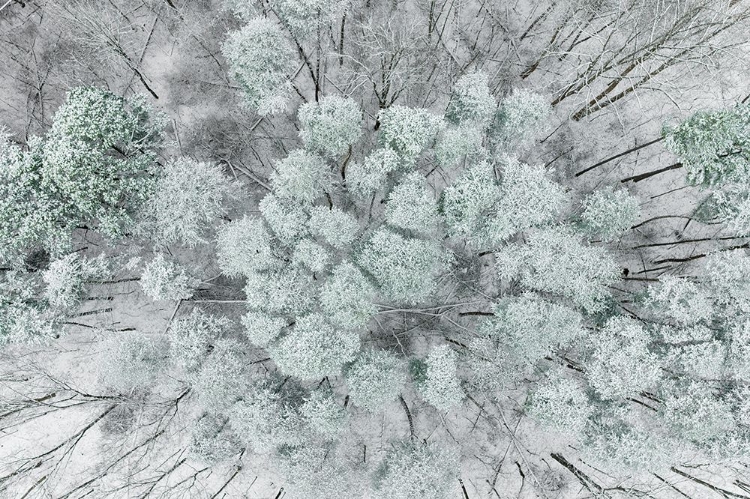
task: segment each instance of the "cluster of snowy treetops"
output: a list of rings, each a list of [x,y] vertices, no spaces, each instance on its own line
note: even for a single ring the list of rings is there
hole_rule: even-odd
[[[544,130],[552,109],[542,95],[517,89],[498,102],[489,89],[487,75],[474,71],[458,78],[443,114],[396,104],[380,111],[376,133],[356,100],[335,93],[298,107],[299,147],[276,161],[263,200],[229,220],[230,207],[241,197],[241,187],[216,163],[182,157],[159,159],[166,119],[140,98],[124,99],[97,88],[75,88],[55,114],[49,133],[20,145],[3,135],[0,145],[0,338],[7,343],[55,339],[85,296],[88,284],[106,281],[127,268],[137,272],[143,292],[153,300],[189,300],[200,283],[165,248],[213,246],[220,272],[244,286],[247,309],[239,329],[229,319],[197,309],[173,320],[166,335],[119,333],[108,336],[101,380],[113,390],[126,395],[148,388],[168,372],[194,387],[204,411],[192,429],[194,458],[211,463],[234,458],[244,449],[272,456],[295,497],[360,497],[359,489],[381,498],[455,497],[461,452],[446,442],[427,443],[411,427],[378,462],[354,461],[346,454],[354,420],[397,411],[418,399],[438,417],[459,409],[469,398],[503,400],[506,388],[529,386],[524,411],[541,424],[575,436],[582,454],[601,466],[658,469],[694,453],[729,460],[750,450],[750,259],[742,249],[708,255],[700,277],[664,276],[627,301],[611,293],[622,275],[609,246],[639,220],[639,202],[625,190],[608,187],[581,196],[565,188],[552,168],[520,161],[519,156]],[[743,105],[731,110],[701,113],[664,130],[667,147],[683,161],[688,181],[711,189],[697,215],[722,222],[738,234],[750,235],[750,107]],[[263,116],[284,112],[290,105],[289,74],[295,70],[296,55],[277,22],[247,14],[245,27],[229,35],[223,51],[250,107]],[[75,251],[73,233],[88,229],[114,240],[129,239],[150,243],[153,256],[126,264],[111,254]],[[323,18],[336,2],[274,1],[286,27],[304,36],[310,8]],[[410,333],[425,316],[432,321],[418,343],[410,341]],[[263,350],[272,362],[261,372],[251,353]],[[365,146],[371,132],[378,136],[374,147]]]

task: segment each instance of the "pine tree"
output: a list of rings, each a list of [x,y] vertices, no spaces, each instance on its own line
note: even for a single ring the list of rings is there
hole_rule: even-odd
[[[260,203],[259,208],[264,219],[277,239],[285,246],[290,247],[307,235],[308,229],[306,223],[308,219],[307,215],[301,206],[284,202],[272,194],[267,194]]]
[[[260,347],[265,348],[281,334],[283,329],[287,324],[285,320],[279,317],[275,317],[261,312],[248,312],[242,319],[243,326],[245,327],[245,335],[251,343]]]
[[[258,271],[273,269],[280,267],[281,263],[272,248],[272,238],[261,220],[245,216],[241,219],[236,220],[224,225],[219,228],[217,238],[217,260],[220,268],[225,275],[232,277],[246,275]]]
[[[307,426],[316,434],[329,441],[337,440],[342,433],[348,427],[348,415],[343,406],[336,401],[330,390],[324,390],[318,389],[310,394],[300,408],[300,413]]]
[[[308,226],[311,232],[332,246],[338,249],[344,249],[348,247],[353,243],[360,228],[356,219],[350,214],[336,207],[329,208],[320,206],[310,209],[310,218],[308,222]]]
[[[389,147],[385,147],[377,149],[372,152],[361,162],[354,162],[348,167],[346,180],[347,190],[356,198],[361,199],[366,198],[384,187],[388,174],[397,170],[400,168],[400,162],[398,154]]]
[[[278,113],[286,109],[292,88],[288,77],[294,70],[295,52],[285,38],[281,28],[267,17],[256,17],[249,20],[245,26],[239,30],[230,33],[221,50],[229,63],[231,75],[242,87],[247,105],[261,116]]]

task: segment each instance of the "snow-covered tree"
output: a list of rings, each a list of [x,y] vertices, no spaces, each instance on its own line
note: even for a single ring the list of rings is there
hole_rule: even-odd
[[[333,324],[348,330],[356,330],[365,326],[378,311],[372,301],[375,292],[374,288],[358,268],[350,262],[344,262],[335,267],[320,291],[320,305],[322,310]]]
[[[281,270],[262,273],[257,272],[246,275],[245,293],[248,309],[256,311],[264,311],[271,314],[288,314],[292,315],[303,314],[312,309],[314,305],[314,277],[298,268],[288,267]]]
[[[658,357],[649,350],[649,335],[642,325],[633,319],[618,316],[609,320],[601,330],[593,333],[590,340],[593,345],[593,351],[586,365],[586,377],[589,383],[603,399],[623,399],[655,388],[660,377],[660,363]]]
[[[237,436],[229,426],[227,418],[222,416],[210,414],[204,414],[196,422],[192,430],[191,441],[191,453],[200,461],[210,465],[222,462],[241,452],[241,443]]]
[[[277,456],[276,463],[286,479],[285,488],[292,497],[303,499],[312,499],[340,497],[362,497],[366,495],[367,485],[361,474],[361,470],[352,465],[348,459],[330,445],[302,445],[298,446],[283,446]]]
[[[396,399],[406,382],[406,369],[404,363],[391,353],[381,350],[368,350],[361,353],[353,364],[346,370],[345,374],[349,391],[353,404],[364,408],[370,411],[383,411],[387,404]]]
[[[592,313],[602,309],[608,294],[606,286],[616,281],[619,277],[619,268],[616,263],[604,248],[587,246],[569,229],[564,227],[528,231],[526,235],[526,244],[513,243],[502,248],[495,253],[496,259],[495,265],[501,279],[518,280],[527,289],[560,295],[568,298],[588,312]]]
[[[418,239],[407,238],[388,229],[381,228],[374,233],[357,256],[358,263],[373,276],[384,294],[392,300],[414,303],[427,298],[436,288],[436,278],[446,269],[449,258],[444,249],[435,243]]]
[[[439,136],[434,149],[435,157],[439,165],[447,169],[454,168],[461,165],[464,161],[471,164],[484,160],[487,152],[482,148],[483,137],[484,135],[481,130],[469,126],[447,127]]]
[[[481,162],[467,170],[452,184],[444,189],[441,198],[441,210],[449,230],[449,234],[459,237],[463,237],[471,241],[478,238],[475,234],[481,233],[481,229],[492,209],[499,200],[502,194],[501,190],[496,184],[495,172],[491,164],[487,162]]]
[[[300,413],[303,419],[312,431],[321,436],[326,440],[336,440],[342,432],[346,429],[348,422],[348,415],[343,406],[337,402],[330,390],[325,390],[319,389],[310,393],[310,395],[300,407]]]
[[[323,196],[327,190],[330,190],[331,182],[330,169],[321,157],[316,154],[303,150],[296,150],[291,152],[282,160],[276,164],[276,168],[270,179],[274,194],[281,200],[297,201],[305,203],[311,203],[319,197]]]
[[[350,214],[336,207],[329,208],[321,206],[310,209],[310,218],[308,222],[308,226],[311,232],[332,246],[339,249],[344,249],[351,245],[355,239],[360,227],[356,219]]]
[[[146,219],[140,231],[159,245],[181,244],[189,246],[207,242],[210,231],[219,219],[226,214],[226,203],[238,196],[238,190],[233,181],[226,176],[221,167],[214,163],[196,161],[192,158],[182,157],[168,161],[157,181],[153,196],[148,201],[145,211]]]
[[[50,306],[60,310],[70,310],[78,305],[82,297],[86,281],[104,278],[107,271],[107,263],[103,256],[93,259],[82,258],[79,253],[71,253],[50,263],[49,268],[44,271],[42,278],[46,285],[45,296]]]
[[[249,444],[256,453],[266,454],[285,444],[293,445],[302,443],[303,434],[302,427],[304,422],[294,406],[286,401],[282,395],[266,384],[262,384],[245,390],[242,400],[235,404],[229,411],[230,423],[233,430],[243,442]]]
[[[532,417],[538,420],[543,424],[558,431],[571,435],[579,435],[583,432],[594,409],[580,383],[564,376],[561,372],[555,371],[535,387],[527,400],[526,409]]]
[[[459,465],[459,455],[454,449],[438,447],[434,444],[410,443],[398,443],[389,451],[377,470],[375,480],[375,489],[372,497],[376,499],[421,499],[427,497],[438,499],[446,499],[455,497]]]
[[[286,246],[292,246],[298,241],[307,235],[308,228],[306,223],[308,218],[302,207],[298,205],[284,202],[272,194],[267,194],[260,203],[259,208],[264,219],[273,233],[282,244]]]
[[[750,105],[740,104],[731,109],[712,111],[699,111],[675,126],[665,126],[662,133],[665,139],[665,147],[679,158],[686,170],[687,179],[691,184],[712,185],[745,180],[750,172]]]
[[[162,253],[158,253],[145,267],[141,276],[140,285],[144,293],[152,299],[157,301],[162,300],[182,300],[189,299],[194,294],[194,289],[198,284],[198,280],[188,275],[185,268],[176,262],[166,260]]]
[[[395,151],[388,147],[373,150],[362,162],[354,162],[348,167],[346,181],[348,191],[353,194],[356,198],[366,198],[384,187],[388,174],[399,169],[400,163],[399,156]]]
[[[523,89],[514,89],[510,95],[501,101],[490,130],[490,134],[497,147],[503,150],[512,150],[524,146],[535,137],[542,133],[548,128],[549,118],[552,113],[552,107],[542,95]]]
[[[302,127],[300,135],[307,148],[314,152],[333,158],[340,156],[347,152],[348,148],[356,143],[362,134],[362,111],[356,101],[351,98],[345,98],[335,95],[323,97],[319,102],[311,102],[304,104],[299,108],[298,117]]]
[[[155,148],[159,145],[165,119],[147,104],[143,96],[137,96],[127,100],[101,89],[90,87],[80,87],[69,91],[65,103],[54,113],[52,126],[43,144],[41,187],[50,195],[60,198],[76,221],[97,220],[100,232],[115,236],[120,234],[131,224],[134,213],[154,192],[155,180],[153,174],[156,156]]]
[[[447,411],[459,405],[465,396],[459,382],[457,371],[457,354],[447,345],[443,345],[432,348],[427,358],[423,369],[412,369],[418,391],[426,401],[441,411]]]
[[[103,385],[114,390],[123,395],[128,395],[137,391],[146,390],[158,380],[158,373],[166,367],[168,358],[160,338],[139,333],[129,332],[110,336],[102,343],[102,352],[99,358],[99,379]]]
[[[609,187],[594,192],[583,200],[583,212],[581,216],[582,225],[585,231],[594,236],[599,237],[606,241],[610,241],[626,232],[635,224],[641,214],[638,200],[624,189],[615,190]]]
[[[224,225],[218,230],[217,241],[217,260],[220,268],[224,274],[230,277],[245,275],[258,271],[278,268],[281,263],[273,249],[271,236],[261,220],[247,216]]]
[[[245,395],[252,380],[249,370],[249,365],[245,355],[245,350],[241,344],[232,339],[221,339],[214,344],[214,349],[208,357],[202,364],[197,374],[193,385],[199,396],[201,406],[210,413],[218,414],[226,412],[237,401]]]
[[[436,137],[438,133],[444,125],[442,119],[423,109],[416,109],[398,105],[394,105],[386,109],[382,109],[378,116],[380,124],[379,139],[382,144],[390,148],[398,154],[401,160],[401,166],[405,168],[413,168],[415,162],[421,154]]]
[[[305,380],[327,377],[339,375],[342,365],[353,360],[360,347],[360,339],[357,333],[346,331],[336,331],[321,314],[315,313],[299,317],[289,333],[267,349],[281,371]]]
[[[492,95],[488,83],[488,78],[486,74],[478,72],[464,74],[457,80],[452,90],[451,97],[445,116],[446,120],[457,125],[467,125],[482,129],[487,128],[497,108],[496,100]]]
[[[403,178],[399,184],[394,187],[388,195],[385,212],[386,220],[391,226],[411,231],[420,234],[429,234],[434,232],[439,221],[437,201],[433,192],[422,174],[413,172]]]
[[[213,344],[223,336],[230,323],[227,318],[211,316],[196,307],[188,316],[174,320],[170,325],[168,330],[169,338],[169,354],[172,362],[179,366],[189,373],[193,373],[199,369],[213,348]]]
[[[38,283],[26,273],[18,271],[0,272],[0,338],[0,345],[16,343],[37,344],[47,342],[61,334],[61,326],[58,322],[57,314],[51,310],[45,301],[38,299]]]
[[[309,239],[303,239],[295,246],[292,258],[292,263],[298,265],[305,267],[315,273],[323,272],[330,262],[330,254],[323,246]]]
[[[280,112],[286,109],[293,88],[288,77],[294,70],[296,56],[294,50],[286,39],[281,28],[268,17],[255,17],[239,30],[230,33],[221,50],[229,62],[231,74],[243,89],[246,104],[263,116]]]
[[[303,38],[317,30],[326,29],[347,6],[348,2],[341,0],[270,0],[269,4],[294,36]]]
[[[707,292],[698,285],[686,278],[665,275],[661,277],[659,283],[649,287],[646,299],[646,304],[665,318],[668,318],[681,325],[688,325],[710,321],[714,311],[711,300]]]
[[[266,347],[280,335],[283,328],[287,326],[286,321],[279,317],[271,316],[262,312],[248,312],[242,319],[243,326],[245,327],[245,334],[250,342],[260,347]]]

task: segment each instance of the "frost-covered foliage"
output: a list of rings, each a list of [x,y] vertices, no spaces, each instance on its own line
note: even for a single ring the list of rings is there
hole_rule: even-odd
[[[28,274],[17,271],[0,273],[0,318],[0,346],[11,343],[30,344],[41,344],[57,337],[61,331],[61,326],[58,322],[57,314],[47,306],[47,303],[36,299],[37,287]]]
[[[187,372],[192,373],[198,370],[211,352],[214,343],[222,337],[231,322],[227,318],[209,315],[196,308],[186,317],[173,320],[168,329],[169,341],[169,354],[172,362],[179,366]]]
[[[398,105],[394,105],[381,111],[378,116],[381,125],[379,134],[379,138],[382,144],[390,148],[398,154],[402,162],[401,166],[408,168],[413,167],[415,161],[437,135],[444,125],[442,119],[423,109],[416,109]]]
[[[443,345],[432,348],[425,362],[424,376],[417,375],[415,382],[419,392],[426,401],[441,411],[447,411],[461,404],[464,397],[464,393],[460,385],[457,370],[457,354],[448,345]]]
[[[259,204],[260,211],[271,230],[281,243],[287,246],[292,246],[307,234],[307,215],[300,205],[285,203],[272,194],[267,194]]]
[[[383,188],[386,179],[389,173],[395,171],[399,168],[400,162],[398,154],[390,148],[385,147],[374,150],[366,157],[363,162],[354,162],[348,167],[346,180],[348,191],[358,198],[364,198]]]
[[[285,487],[291,497],[303,499],[313,499],[343,497],[365,497],[365,482],[361,476],[361,471],[351,465],[346,458],[327,445],[306,445],[304,446],[286,446],[280,449],[277,464],[287,480]]]
[[[300,444],[303,435],[300,430],[303,420],[292,405],[277,392],[265,384],[246,389],[242,400],[235,404],[229,412],[231,427],[242,441],[248,443],[256,453],[267,453],[284,444]]]
[[[532,293],[526,293],[520,297],[506,299],[495,308],[493,318],[486,321],[481,331],[500,343],[500,348],[513,352],[521,363],[530,365],[550,354],[554,349],[567,347],[576,339],[583,336],[582,318],[579,313],[565,306],[547,301]]]
[[[445,116],[447,121],[459,125],[467,125],[477,127],[481,129],[488,126],[497,108],[497,103],[490,91],[487,74],[479,72],[463,74],[456,82],[452,90],[451,97]]]
[[[615,190],[609,187],[594,192],[583,201],[583,212],[581,216],[583,228],[589,233],[606,241],[611,241],[624,233],[634,225],[640,216],[640,208],[638,200],[624,189]]]
[[[310,231],[317,236],[321,237],[326,242],[332,246],[339,249],[344,249],[352,244],[359,229],[359,225],[356,219],[350,214],[336,207],[329,208],[321,206],[311,209],[308,224]]]
[[[166,260],[163,254],[159,253],[145,267],[141,276],[140,285],[146,295],[155,300],[183,300],[188,299],[193,296],[194,289],[198,284],[198,280],[188,275],[185,268],[176,262]]]
[[[501,157],[502,175],[500,186],[500,199],[492,210],[492,216],[486,222],[486,238],[491,244],[496,245],[520,231],[549,224],[560,214],[567,198],[561,186],[550,179],[543,165],[526,165],[511,157]]]
[[[348,422],[348,415],[343,406],[337,402],[330,390],[320,390],[313,391],[300,408],[300,413],[304,421],[312,431],[321,436],[326,440],[334,440],[346,429]]]
[[[388,352],[381,350],[367,350],[359,355],[355,362],[349,367],[345,373],[350,396],[354,405],[359,406],[371,411],[383,411],[389,403],[397,398],[406,381],[406,371],[404,362]]]
[[[313,276],[306,273],[301,269],[288,267],[283,270],[248,274],[245,287],[247,305],[250,310],[263,311],[273,314],[289,314],[293,315],[306,313],[314,306],[314,299]]]
[[[585,456],[613,471],[634,470],[657,472],[668,469],[674,462],[679,462],[681,457],[677,452],[673,442],[661,435],[655,435],[653,429],[630,425],[622,421],[603,421],[588,427],[584,450]]]
[[[372,496],[375,499],[420,499],[428,497],[432,499],[446,499],[455,497],[459,465],[459,457],[457,452],[450,448],[442,448],[435,445],[416,443],[398,443],[390,450],[380,465],[375,477],[375,489]]]
[[[323,246],[308,239],[303,239],[295,246],[292,258],[292,263],[303,266],[315,273],[320,273],[330,264],[330,257],[329,253]]]
[[[667,425],[673,430],[674,434],[700,445],[710,445],[712,440],[721,439],[737,428],[729,400],[724,399],[712,390],[709,384],[700,382],[691,382],[683,386],[667,386],[664,395],[664,409],[660,414]]]
[[[347,152],[348,148],[357,142],[362,133],[362,111],[356,101],[350,98],[345,98],[335,95],[325,97],[318,102],[310,102],[302,105],[297,113],[302,127],[300,135],[307,148],[315,152],[334,158]]]
[[[486,155],[482,146],[483,136],[482,131],[476,128],[468,126],[463,126],[459,127],[453,127],[445,129],[439,136],[434,150],[436,159],[443,168],[452,168],[460,165],[464,161],[471,163],[482,159]]]
[[[422,234],[429,234],[434,232],[439,220],[437,205],[437,201],[433,192],[423,175],[417,172],[412,172],[401,180],[388,195],[385,212],[386,221],[392,226]]]
[[[586,365],[586,377],[589,383],[603,399],[623,399],[646,390],[653,390],[660,377],[660,362],[656,355],[649,351],[649,335],[638,321],[624,317],[614,317],[608,321],[601,330],[593,333],[590,339],[593,345],[593,352]]]
[[[332,323],[344,329],[351,330],[356,330],[367,325],[373,315],[378,312],[372,300],[376,290],[356,266],[349,262],[344,262],[335,267],[328,279],[322,287],[320,293],[320,301],[321,309]]]
[[[590,405],[587,395],[578,382],[566,377],[561,372],[555,371],[535,387],[526,404],[526,409],[530,415],[546,426],[565,433],[575,435],[581,434],[587,425],[588,418],[592,415],[594,408]]]
[[[194,457],[207,464],[212,465],[224,461],[240,452],[241,446],[237,436],[228,425],[228,419],[218,415],[204,414],[194,425],[191,437],[191,452]]]
[[[271,356],[281,371],[302,379],[311,379],[322,378],[326,376],[335,376],[340,373],[342,365],[353,360],[360,347],[360,339],[357,333],[346,331],[336,331],[321,314],[314,313],[299,317],[289,333],[268,349]]]
[[[688,279],[666,275],[661,277],[659,283],[648,288],[647,304],[659,313],[680,325],[689,325],[709,321],[713,313],[713,308],[711,300],[706,291],[697,284]]]
[[[107,263],[103,255],[93,260],[81,257],[79,253],[72,253],[50,263],[49,268],[43,272],[42,279],[46,285],[45,296],[49,305],[55,309],[64,310],[70,310],[76,307],[80,302],[86,281],[101,279],[107,274]]]
[[[316,154],[301,150],[295,150],[276,164],[276,169],[270,178],[274,193],[280,200],[292,200],[310,204],[330,189],[331,181],[329,168],[321,157]]]
[[[13,261],[38,246],[43,246],[58,257],[67,251],[70,243],[70,233],[78,224],[92,224],[101,233],[110,236],[120,236],[133,225],[133,217],[154,190],[154,162],[164,124],[163,117],[149,106],[141,95],[126,100],[106,91],[89,87],[79,87],[70,91],[52,118],[52,126],[44,139],[31,137],[25,150],[11,144],[5,132],[0,138],[0,250],[0,261]]]
[[[271,236],[261,220],[248,217],[244,217],[224,225],[219,229],[217,237],[217,260],[220,268],[225,275],[232,277],[250,274],[257,271],[277,268],[280,264],[271,246]]]
[[[164,167],[156,184],[154,194],[147,203],[145,212],[147,218],[140,230],[159,245],[181,244],[191,247],[208,241],[208,235],[219,219],[227,213],[225,203],[237,197],[238,190],[233,181],[226,176],[221,167],[214,163],[202,162],[186,157],[182,157],[169,161]]]
[[[415,303],[428,297],[436,288],[436,278],[447,268],[448,256],[444,249],[435,243],[418,239],[407,238],[388,229],[381,228],[373,234],[357,257],[358,263],[374,277],[382,292],[392,300]]]
[[[750,312],[750,258],[744,249],[713,253],[705,258],[704,283],[716,304],[728,308],[731,314]]]
[[[506,150],[510,150],[525,146],[530,141],[548,128],[549,118],[552,113],[552,107],[542,95],[523,89],[514,89],[512,93],[502,101],[496,113],[489,133],[498,148]]]
[[[113,334],[109,333],[102,345],[102,351],[99,360],[99,379],[103,385],[125,395],[131,394],[137,391],[146,390],[158,380],[158,373],[166,367],[168,357],[162,342],[161,338],[133,332]]]
[[[286,109],[293,88],[288,76],[293,72],[296,57],[293,49],[285,37],[281,28],[268,17],[255,17],[239,30],[230,33],[222,48],[222,52],[229,63],[232,76],[242,87],[247,105],[263,116],[280,112]]]
[[[261,312],[248,312],[242,319],[243,326],[245,327],[245,334],[250,342],[260,347],[266,347],[280,335],[283,328],[287,326],[286,321],[279,317],[274,317]]]
[[[468,170],[451,185],[444,189],[441,199],[441,210],[444,216],[450,234],[459,237],[464,237],[471,240],[482,227],[490,211],[500,198],[501,192],[497,185],[493,166],[488,162],[481,162]]]
[[[193,384],[198,395],[203,408],[210,413],[216,414],[225,412],[239,399],[245,396],[252,380],[249,370],[249,363],[245,355],[245,350],[241,344],[233,340],[227,339],[222,339],[215,342],[213,350],[209,356],[202,364]]]
[[[340,0],[270,0],[269,4],[294,36],[304,37],[316,32],[316,30],[325,29],[335,20],[338,15],[346,9],[348,2]]]
[[[152,173],[156,157],[155,149],[159,144],[165,120],[149,106],[142,95],[126,100],[109,92],[91,87],[80,87],[69,91],[65,102],[55,113],[52,126],[44,142],[42,164],[43,173],[42,184],[45,191],[59,195],[80,220],[95,219],[99,221],[99,230],[108,235],[119,235],[131,224],[134,211],[153,193],[155,181]]]
[[[501,279],[519,280],[523,287],[532,290],[560,295],[569,299],[589,313],[601,310],[608,295],[606,286],[616,281],[619,276],[619,269],[616,263],[604,248],[587,246],[569,228],[559,227],[547,229],[529,231],[526,236],[526,244],[513,243],[500,249],[495,253],[497,270]]]
[[[728,232],[741,236],[750,235],[750,184],[744,183],[731,183],[722,185],[719,189],[715,190],[698,209],[695,215],[698,219],[708,219],[705,221],[714,221],[725,224]]]
[[[750,105],[739,104],[731,109],[712,111],[699,111],[676,126],[665,126],[662,133],[665,139],[665,147],[678,157],[686,170],[687,179],[690,183],[710,186],[727,182],[744,181],[750,172]]]

